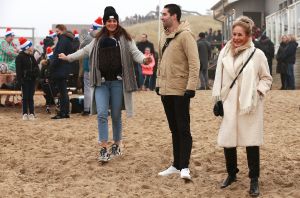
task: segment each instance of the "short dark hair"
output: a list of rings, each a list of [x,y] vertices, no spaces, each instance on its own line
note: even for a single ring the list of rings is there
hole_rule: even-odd
[[[57,24],[56,27],[58,29],[63,32],[65,32],[67,29],[65,25],[61,24]]]
[[[168,4],[163,7],[169,10],[167,11],[169,12],[171,16],[175,14],[177,15],[177,21],[180,22],[181,16],[181,9],[179,5],[175,4]]]
[[[200,32],[199,35],[200,38],[205,38],[205,33],[204,32]]]
[[[141,34],[144,35],[147,39],[148,35],[145,33]]]

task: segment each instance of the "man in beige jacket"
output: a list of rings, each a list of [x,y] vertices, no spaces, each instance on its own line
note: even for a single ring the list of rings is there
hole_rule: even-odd
[[[195,38],[190,29],[188,22],[180,22],[181,14],[181,10],[179,6],[175,4],[169,4],[164,6],[161,18],[165,31],[161,36],[161,39],[159,45],[159,55],[156,90],[157,94],[161,96],[162,101],[172,135],[173,151],[174,160],[172,165],[167,169],[158,174],[162,176],[166,176],[175,173],[180,173],[181,178],[190,180],[191,178],[188,166],[192,147],[192,137],[190,131],[190,115],[189,111],[190,105],[190,98],[194,98],[198,79],[200,61],[199,60],[197,45]]]

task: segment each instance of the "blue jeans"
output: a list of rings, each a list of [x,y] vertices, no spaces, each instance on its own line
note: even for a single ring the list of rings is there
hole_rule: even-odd
[[[150,87],[151,75],[145,75],[143,76],[144,80],[143,84],[145,88],[149,88],[150,90]]]
[[[34,98],[33,100],[35,89],[35,80],[31,80],[29,81],[24,81],[21,86],[22,90],[22,104],[23,114],[28,114],[28,107],[29,109],[29,114],[34,114]]]
[[[98,142],[108,142],[108,113],[109,107],[111,110],[112,125],[113,135],[113,139],[116,143],[122,139],[122,127],[121,114],[123,99],[123,84],[121,80],[117,80],[113,81],[106,81],[101,84],[101,86],[97,86],[95,90],[95,95],[97,111],[98,123]]]
[[[288,64],[287,77],[287,89],[292,90],[296,89],[295,88],[295,83],[294,68],[294,64]]]

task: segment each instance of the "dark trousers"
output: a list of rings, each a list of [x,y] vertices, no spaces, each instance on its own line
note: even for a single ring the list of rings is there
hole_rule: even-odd
[[[21,86],[22,90],[22,104],[23,114],[28,114],[28,107],[29,109],[29,114],[34,114],[34,98],[33,100],[35,89],[35,80],[30,80],[28,81],[24,81]]]
[[[272,75],[272,65],[273,59],[268,59],[268,61],[267,59],[270,73],[271,77]]]
[[[143,84],[145,88],[149,88],[150,90],[150,87],[151,75],[144,75],[143,77],[144,79]]]
[[[54,80],[58,93],[60,94],[59,98],[60,102],[60,114],[65,115],[69,114],[69,98],[67,88],[67,80],[65,79],[56,79]]]
[[[156,72],[153,72],[153,74],[150,80],[150,90],[155,90],[156,82],[156,77],[157,79]]]
[[[281,80],[281,85],[282,83],[281,89],[286,90],[287,88],[287,75],[283,73],[280,74]]]
[[[250,177],[248,178],[258,178],[260,174],[260,165],[259,160],[260,162],[259,155],[259,147],[257,146],[248,146],[250,147],[246,147],[247,157],[249,172],[248,176]],[[228,175],[235,176],[238,171],[239,171],[237,167],[237,152],[236,147],[231,147],[233,148],[224,148],[224,152],[226,163],[226,167]]]
[[[54,99],[55,95],[56,97],[56,92],[55,87],[53,83],[49,83],[43,82],[41,85],[43,92],[45,93],[44,97],[46,101],[46,105],[53,105],[55,104]]]
[[[189,110],[190,102],[190,98],[182,96],[162,96],[161,98],[167,118],[172,135],[173,151],[173,155],[174,159],[173,166],[180,170],[184,168],[188,168],[189,162],[192,146],[192,137],[190,131],[190,115]]]

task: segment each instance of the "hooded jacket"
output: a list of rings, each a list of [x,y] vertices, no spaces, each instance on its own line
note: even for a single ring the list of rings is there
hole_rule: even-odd
[[[158,63],[157,76],[156,87],[159,87],[159,93],[162,95],[176,95],[183,96],[186,90],[195,90],[197,86],[198,80],[199,70],[200,64],[197,45],[195,38],[190,29],[190,26],[188,22],[185,21],[180,23],[179,27],[174,32],[170,33],[165,32],[161,35],[161,39],[159,43],[159,59]],[[162,49],[164,45],[167,38],[173,38],[170,42],[168,46],[165,50],[162,56]],[[177,36],[175,37],[176,32]]]
[[[53,54],[53,60],[51,63],[51,77],[55,79],[56,78],[67,78],[69,74],[70,70],[70,66],[71,64],[67,61],[62,60],[58,58],[58,54],[63,53],[66,55],[70,54],[74,52],[72,43],[74,38],[74,36],[72,33],[66,32],[58,36],[58,41]]]

